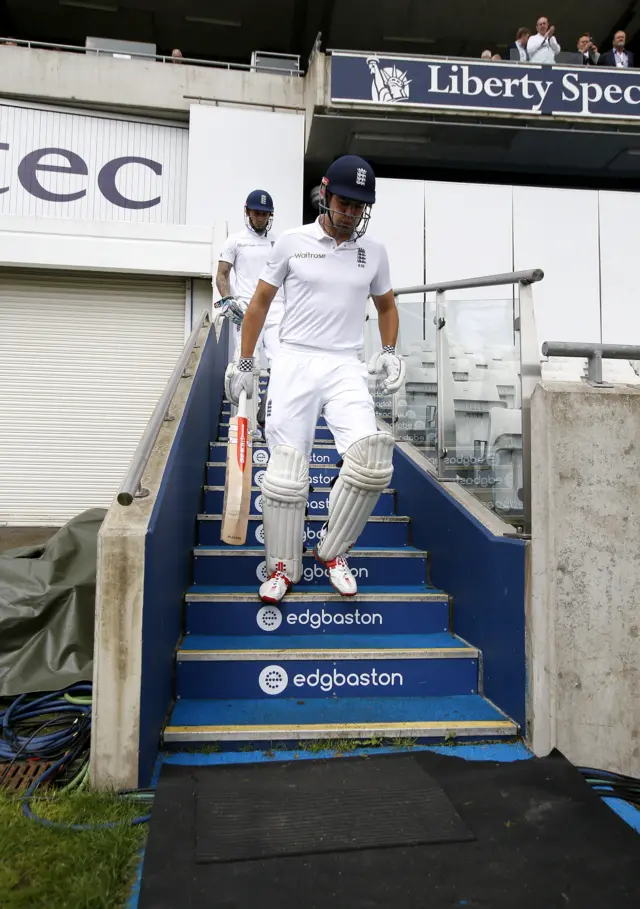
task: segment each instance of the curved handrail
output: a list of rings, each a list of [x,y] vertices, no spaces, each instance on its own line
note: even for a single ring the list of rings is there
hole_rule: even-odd
[[[205,324],[210,321],[209,313],[205,310],[200,316],[193,329],[187,341],[163,392],[153,412],[137,447],[130,466],[122,484],[117,494],[117,500],[120,505],[127,506],[131,505],[135,497],[144,497],[149,493],[141,488],[141,479],[170,405],[181,378],[186,378],[185,369],[192,352],[195,348],[199,333]]]

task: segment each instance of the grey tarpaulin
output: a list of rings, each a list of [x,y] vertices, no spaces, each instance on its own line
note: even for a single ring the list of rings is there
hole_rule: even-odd
[[[46,544],[11,550],[0,555],[0,696],[5,697],[30,692],[58,690],[77,681],[92,681],[93,647],[98,533],[107,510],[95,508],[85,511],[68,522]]]

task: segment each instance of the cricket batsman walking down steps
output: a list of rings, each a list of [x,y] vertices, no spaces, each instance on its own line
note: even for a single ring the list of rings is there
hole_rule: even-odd
[[[220,253],[216,277],[216,285],[221,297],[215,308],[231,322],[236,351],[236,359],[239,354],[241,322],[257,285],[261,272],[269,258],[276,239],[269,236],[274,216],[274,203],[271,195],[266,190],[258,189],[249,193],[244,204],[245,228],[228,237]],[[278,350],[278,330],[283,311],[282,291],[276,295],[264,328],[256,344],[256,354],[263,350],[270,366]],[[263,414],[267,399],[263,399],[258,414],[258,423],[264,425]]]
[[[343,462],[330,494],[328,520],[323,528],[314,554],[327,570],[331,584],[345,597],[358,593],[346,556],[366,525],[381,492],[389,485],[392,474],[393,435],[377,431],[373,400],[367,386],[367,370],[359,356],[363,348],[366,301],[371,294],[378,311],[382,350],[371,361],[368,373],[378,375],[383,394],[397,393],[404,379],[405,365],[395,352],[398,329],[398,315],[391,283],[386,249],[379,243],[364,237],[375,200],[375,175],[368,161],[350,155],[337,159],[327,170],[320,189],[320,215],[313,224],[286,231],[275,244],[243,320],[240,358],[226,374],[226,395],[235,404],[241,392],[253,393],[253,350],[278,288],[284,287],[285,311],[280,328],[280,352],[272,367],[266,422],[266,437],[271,456],[262,486],[265,545],[268,579],[260,586],[260,598],[266,603],[277,603],[301,577],[305,512],[308,497],[309,463],[318,416],[323,414]]]

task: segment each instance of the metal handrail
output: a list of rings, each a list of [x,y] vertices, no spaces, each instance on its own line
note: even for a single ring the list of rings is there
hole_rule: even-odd
[[[542,346],[542,354],[546,357],[571,357],[586,358],[588,362],[588,380],[595,385],[603,385],[602,368],[602,359],[611,359],[640,360],[640,346],[632,345],[620,345],[593,343],[554,342],[544,342]]]
[[[441,293],[452,290],[469,289],[492,286],[501,286],[519,283],[525,285],[541,281],[544,277],[544,272],[540,269],[527,270],[473,278],[423,285],[419,285],[400,288],[394,290],[394,296],[407,294],[432,292]]]
[[[37,49],[41,48],[80,53],[87,55],[105,56],[112,57],[117,51],[75,45],[59,44],[7,37],[0,37],[0,46],[10,43],[14,45]],[[255,65],[206,60],[195,58],[180,57],[180,63],[217,68],[224,68],[228,70],[239,70],[268,73],[300,77],[304,74],[300,69],[296,70],[275,68],[270,68],[260,71]],[[170,55],[156,55],[135,51],[131,53],[131,59],[142,59],[174,63],[174,58]],[[296,55],[276,55],[286,57]]]
[[[187,341],[172,373],[144,431],[124,480],[117,494],[117,502],[123,506],[130,506],[136,497],[145,497],[150,493],[141,487],[141,479],[163,423],[181,378],[188,378],[191,374],[186,372],[187,363],[193,351],[196,347],[199,334],[204,325],[210,321],[209,313],[206,309],[200,316]]]

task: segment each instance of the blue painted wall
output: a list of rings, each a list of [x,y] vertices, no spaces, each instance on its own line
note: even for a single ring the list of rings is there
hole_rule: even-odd
[[[196,542],[197,516],[200,510],[209,442],[215,437],[223,396],[223,378],[228,359],[228,324],[226,320],[218,343],[213,327],[209,332],[201,360],[171,452],[151,517],[146,540],[142,658],[142,675],[139,766],[139,783],[144,786],[151,777],[161,734],[173,693],[174,652],[182,631],[183,602],[184,592],[191,582],[192,563],[191,552]]]
[[[454,632],[483,651],[484,694],[525,729],[525,569],[525,545],[522,541],[495,537],[452,498],[440,484],[402,452],[396,449],[392,485],[397,491],[397,514],[412,516],[412,545],[428,550],[431,555],[431,582],[454,598]]]

